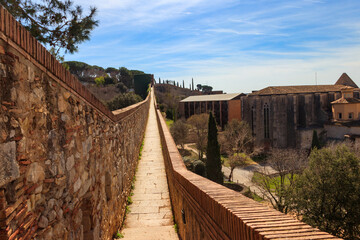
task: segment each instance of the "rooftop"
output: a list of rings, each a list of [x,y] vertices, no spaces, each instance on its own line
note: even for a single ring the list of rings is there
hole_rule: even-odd
[[[243,93],[233,93],[231,94],[220,94],[206,95],[190,96],[180,101],[181,102],[198,102],[215,101],[226,101],[231,100],[239,96],[244,95]]]
[[[333,104],[343,104],[356,103],[360,103],[360,99],[354,98],[341,98],[337,100],[336,100],[330,103]]]
[[[340,90],[346,86],[342,85],[301,85],[299,86],[271,86],[252,93],[249,95],[275,95],[290,94],[307,93],[326,92],[331,92],[342,91]]]
[[[342,85],[349,86],[354,88],[358,88],[358,87],[354,81],[345,73],[343,73],[340,77],[335,84],[336,85]]]

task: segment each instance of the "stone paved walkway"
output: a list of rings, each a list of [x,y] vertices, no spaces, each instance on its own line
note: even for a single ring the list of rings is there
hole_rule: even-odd
[[[136,178],[134,193],[132,197],[133,202],[130,206],[131,211],[127,216],[125,222],[125,226],[122,231],[125,240],[167,240],[178,239],[177,233],[175,233],[167,182],[164,161],[163,159],[155,110],[152,99],[150,106],[149,117],[146,129],[144,143],[141,160],[139,162]]]

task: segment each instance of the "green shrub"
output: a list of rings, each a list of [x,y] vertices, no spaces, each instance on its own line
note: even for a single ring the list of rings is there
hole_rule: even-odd
[[[132,105],[141,101],[142,101],[142,98],[139,96],[131,92],[123,94],[122,94],[116,97],[112,100],[106,103],[109,109],[112,111],[119,109],[124,108],[128,106]]]
[[[194,172],[199,175],[204,176],[205,176],[205,164],[204,162],[200,160],[196,160],[193,164]]]

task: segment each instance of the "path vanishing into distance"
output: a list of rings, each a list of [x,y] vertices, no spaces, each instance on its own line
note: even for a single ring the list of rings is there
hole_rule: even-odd
[[[156,118],[156,114],[154,104],[154,96],[152,92],[152,97],[150,107],[149,116],[145,133],[143,150],[141,159],[139,161],[136,176],[135,186],[132,198],[133,203],[130,206],[130,213],[127,214],[122,233],[127,240],[171,240],[179,239],[177,233],[175,232],[168,187],[163,156],[160,141],[159,131]]]

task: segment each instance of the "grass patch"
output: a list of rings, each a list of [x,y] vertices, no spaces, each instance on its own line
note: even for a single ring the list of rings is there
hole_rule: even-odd
[[[133,203],[131,196],[128,196],[127,200],[127,204],[130,205]]]
[[[247,191],[243,193],[243,195],[252,199],[258,202],[262,202],[265,200],[262,198],[254,192],[252,192],[249,188]]]
[[[119,229],[113,236],[114,239],[119,239],[124,238],[124,236],[120,231],[119,233]]]
[[[141,158],[144,145],[144,140],[145,136],[144,134],[143,140],[140,147],[139,152],[139,159],[138,157],[139,161]]]
[[[269,182],[271,191],[275,191],[276,187],[276,185],[280,185],[280,176],[269,176]],[[252,179],[252,182],[254,182],[258,184],[262,182],[262,179],[267,176],[265,176],[262,174],[258,172],[254,172]],[[285,179],[284,184],[287,185],[285,186],[290,185],[290,179],[289,181],[290,174],[288,174],[285,177]],[[293,176],[296,177],[297,177],[297,175]]]
[[[226,167],[230,167],[229,163],[229,159],[228,156],[224,155],[221,155],[221,160],[222,164]],[[257,164],[256,162],[249,158],[249,159],[246,160],[246,166]]]
[[[170,129],[174,122],[173,120],[169,119],[166,118],[166,123],[169,129]]]

